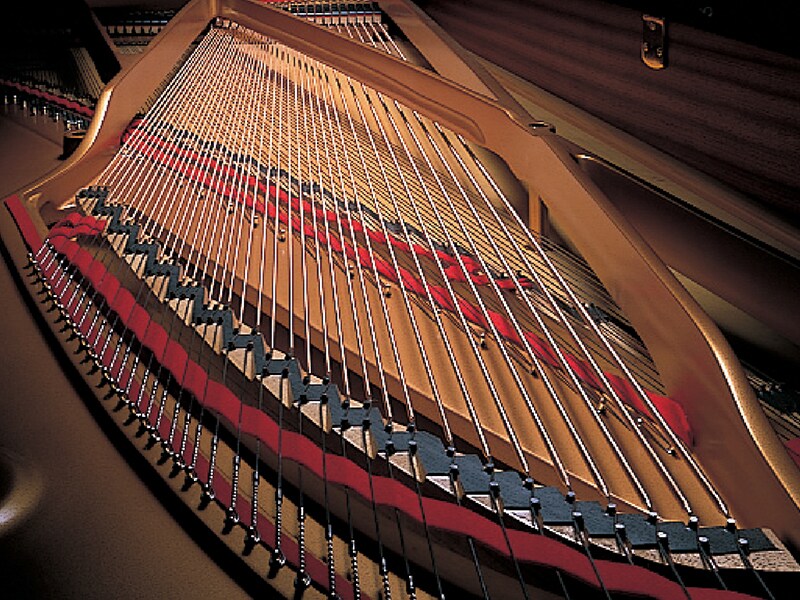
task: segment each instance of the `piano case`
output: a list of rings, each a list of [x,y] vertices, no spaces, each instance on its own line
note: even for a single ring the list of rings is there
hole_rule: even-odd
[[[800,62],[791,43],[786,16],[760,3],[758,12],[748,4],[730,1],[722,6],[708,6],[709,2],[606,2],[587,0],[417,0],[421,7],[465,48],[708,175],[746,196],[752,203],[791,225],[800,226],[800,168]],[[654,69],[647,66],[642,56],[643,41],[650,41],[652,54],[653,35],[643,18],[643,14],[665,18],[664,68]]]

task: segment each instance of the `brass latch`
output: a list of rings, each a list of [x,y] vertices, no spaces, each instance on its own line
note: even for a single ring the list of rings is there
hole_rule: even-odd
[[[664,18],[655,17],[643,14],[642,18],[643,26],[643,30],[641,50],[641,56],[644,63],[649,67],[653,69],[664,69],[667,65],[666,22]]]

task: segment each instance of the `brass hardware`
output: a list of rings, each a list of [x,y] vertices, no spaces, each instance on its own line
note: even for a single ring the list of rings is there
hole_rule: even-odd
[[[534,135],[538,135],[544,133],[556,133],[556,129],[554,125],[551,124],[544,121],[535,121],[528,124],[530,130]]]
[[[643,26],[642,35],[641,56],[644,63],[649,67],[656,70],[664,69],[667,65],[666,19],[647,15],[642,15],[642,22]]]

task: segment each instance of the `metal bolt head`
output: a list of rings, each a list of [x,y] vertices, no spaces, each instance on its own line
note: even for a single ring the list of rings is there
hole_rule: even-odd
[[[738,538],[738,543],[740,547],[745,554],[745,555],[749,554],[750,548],[749,544],[749,540],[745,538]]]
[[[616,532],[620,537],[620,538],[625,539],[626,533],[626,527],[624,523],[616,523],[614,527]]]

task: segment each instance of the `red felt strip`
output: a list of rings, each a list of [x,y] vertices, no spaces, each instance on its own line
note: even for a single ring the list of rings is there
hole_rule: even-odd
[[[607,377],[613,389],[622,400],[644,414],[651,415],[649,409],[639,397],[630,383],[626,380],[614,374],[607,374]]]
[[[143,342],[151,351],[158,362],[164,362],[164,354],[166,350],[168,339],[168,335],[165,329],[158,323],[148,317],[149,321],[146,332],[144,336]],[[172,371],[176,378],[183,375],[183,370],[179,371]],[[136,333],[133,327],[130,328]],[[137,333],[137,337],[142,338]]]
[[[457,297],[456,301],[461,311],[468,320],[484,328],[488,328],[488,323],[483,314],[477,307],[464,298]]]
[[[51,244],[56,251],[63,254],[65,249],[69,244],[69,240],[64,237],[58,237],[50,240]]]
[[[184,388],[191,392],[197,399],[204,399],[206,392],[206,385],[208,380],[208,376],[205,370],[193,360],[188,360],[184,375],[183,384]]]
[[[121,284],[117,278],[107,273],[107,276],[101,281],[97,290],[106,300],[108,303],[110,299],[113,299],[118,292]]]
[[[214,411],[233,425],[236,426],[239,420],[239,402],[235,395],[225,386],[218,382],[209,379],[206,386],[206,390],[204,398],[197,398],[201,403],[205,404],[207,408]]]
[[[74,259],[71,261],[74,265],[77,268],[83,273],[87,273],[88,269],[91,265],[93,263],[94,259],[91,254],[87,251],[83,249],[79,249]]]
[[[23,205],[19,196],[15,194],[5,199],[5,204],[16,224],[28,248],[35,253],[41,248],[43,241]]]
[[[144,341],[150,320],[149,313],[140,305],[137,302],[133,307],[129,316],[127,319],[120,317],[129,330],[133,332],[139,340]]]
[[[90,281],[93,287],[98,289],[107,271],[105,266],[102,262],[94,261],[86,274],[86,278]]]
[[[172,372],[177,384],[184,386],[184,380],[188,363],[188,354],[181,344],[171,339],[166,344],[166,348],[163,355],[162,363],[166,368]]]
[[[568,353],[564,353],[564,357],[566,361],[575,374],[577,378],[587,384],[591,387],[597,389],[602,389],[602,384],[595,372],[587,363],[578,359],[574,356]]]
[[[76,242],[72,240],[68,240],[65,248],[64,255],[68,262],[72,262],[77,255],[81,248]]]
[[[673,399],[647,390],[643,390],[650,400],[669,426],[687,445],[692,446],[694,442],[694,434],[685,411],[681,405]]]
[[[136,303],[132,294],[125,288],[120,286],[119,290],[113,299],[109,303],[111,309],[116,312],[123,323],[127,322]]]

